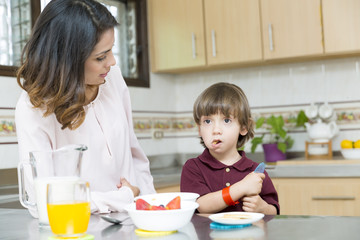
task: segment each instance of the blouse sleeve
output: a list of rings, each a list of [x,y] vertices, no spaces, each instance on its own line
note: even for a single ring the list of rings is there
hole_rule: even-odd
[[[137,183],[140,190],[140,195],[156,193],[153,183],[153,178],[150,172],[150,167],[149,160],[140,146],[134,131],[132,114],[131,103],[128,87],[126,85],[124,81],[121,81],[123,90],[122,92],[123,100],[123,106],[126,112],[127,119],[130,132],[130,144],[132,157],[137,178]]]
[[[38,109],[34,109],[28,100],[28,96],[25,91],[23,91],[18,101],[15,112],[15,116],[16,128],[19,152],[19,158],[20,162],[29,163],[29,152],[38,150],[47,151],[52,149],[52,144],[49,137],[52,133],[45,129],[51,129],[52,121],[51,117],[47,118],[42,118],[42,111]],[[30,202],[35,202],[35,194],[33,188],[33,177],[31,171],[30,166],[24,164],[24,187],[27,195]],[[33,217],[39,217],[36,210],[28,209]]]

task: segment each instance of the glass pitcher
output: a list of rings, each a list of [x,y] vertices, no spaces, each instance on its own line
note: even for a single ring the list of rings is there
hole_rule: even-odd
[[[69,180],[73,179],[74,181],[78,180],[80,176],[82,156],[87,149],[85,145],[75,144],[73,145],[68,145],[53,151],[34,151],[29,153],[29,162],[20,162],[18,166],[19,198],[21,204],[26,208],[28,208],[31,213],[36,216],[36,211],[38,216],[40,226],[49,226],[49,223],[46,204],[46,190],[47,184],[52,182],[61,181],[65,179]]]

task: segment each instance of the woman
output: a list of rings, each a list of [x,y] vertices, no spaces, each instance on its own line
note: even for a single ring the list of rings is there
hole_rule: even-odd
[[[149,161],[140,147],[133,130],[131,107],[128,89],[124,81],[119,68],[115,66],[115,61],[112,51],[114,40],[114,28],[117,24],[116,20],[104,6],[93,0],[53,0],[45,8],[39,17],[34,27],[30,38],[23,51],[22,66],[18,70],[17,80],[23,91],[18,101],[15,114],[20,157],[20,161],[28,161],[28,155],[30,151],[39,150],[54,150],[69,144],[85,144],[88,148],[83,157],[81,177],[90,182],[92,202],[91,207],[93,212],[123,211],[124,205],[131,203],[136,196],[155,192],[149,168]],[[27,191],[30,198],[34,198],[32,183],[28,175]],[[32,213],[35,218],[37,213]]]

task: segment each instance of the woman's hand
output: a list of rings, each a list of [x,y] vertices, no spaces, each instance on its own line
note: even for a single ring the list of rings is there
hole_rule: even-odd
[[[122,186],[126,186],[130,188],[133,192],[135,198],[136,197],[140,194],[140,192],[139,188],[130,184],[125,178],[121,178],[120,180],[120,184],[117,184],[117,188],[121,188]]]

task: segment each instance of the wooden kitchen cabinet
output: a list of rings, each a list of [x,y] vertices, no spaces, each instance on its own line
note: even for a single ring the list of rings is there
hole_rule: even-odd
[[[262,60],[261,31],[260,23],[259,0],[229,0],[225,1],[221,0],[204,0],[205,27],[207,48],[206,47],[207,57],[207,62],[209,66],[225,64],[230,64],[257,61]]]
[[[359,52],[360,50],[360,0],[322,0],[323,23],[324,33],[325,53],[328,54],[346,53]]]
[[[322,215],[345,216],[360,216],[360,178],[271,178],[279,195],[280,211],[282,215]]]
[[[148,0],[148,25],[151,71],[160,72],[178,73],[211,69],[224,69],[228,67],[259,65],[272,63],[331,58],[348,55],[360,54],[360,11],[360,0],[236,0]]]
[[[170,72],[175,69],[189,69],[206,65],[205,54],[204,21],[202,0],[148,0],[148,18],[149,34],[150,50],[151,68],[153,72]]]
[[[319,55],[323,54],[321,15],[321,4],[320,0],[261,0],[261,8],[262,28],[264,60],[287,58],[306,57]]]

